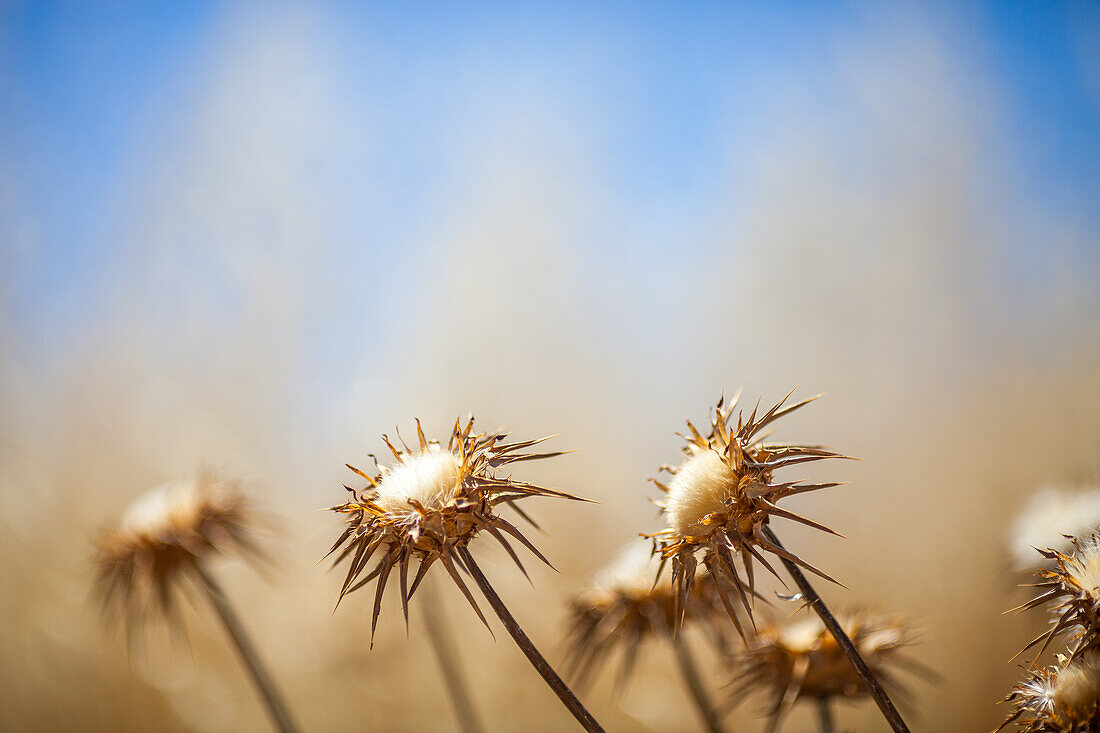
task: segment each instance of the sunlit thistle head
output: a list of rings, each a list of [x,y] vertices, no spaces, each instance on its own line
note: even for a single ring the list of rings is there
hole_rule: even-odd
[[[1100,649],[1100,533],[1095,532],[1082,539],[1070,538],[1070,555],[1054,550],[1040,550],[1042,557],[1053,562],[1053,569],[1040,569],[1037,573],[1043,581],[1024,587],[1036,587],[1039,592],[1035,598],[1014,610],[1025,610],[1049,604],[1054,617],[1051,628],[1028,644],[1021,653],[1042,642],[1038,655],[1042,654],[1053,638],[1064,631],[1069,631],[1073,650],[1070,659],[1076,659],[1088,650]]]
[[[684,462],[676,467],[661,467],[673,475],[668,484],[653,481],[665,495],[661,505],[670,527],[654,536],[663,559],[672,561],[672,574],[676,597],[685,600],[695,579],[695,570],[700,554],[717,586],[726,611],[743,637],[744,632],[730,599],[729,587],[751,619],[750,597],[754,595],[754,559],[775,575],[775,571],[760,550],[785,558],[831,581],[829,576],[768,540],[762,532],[772,517],[782,517],[834,534],[829,528],[777,506],[776,502],[788,496],[840,485],[836,483],[781,482],[773,480],[773,473],[783,467],[843,456],[817,446],[765,443],[762,431],[777,420],[813,401],[816,397],[785,407],[790,394],[758,418],[756,407],[747,418],[739,412],[736,426],[727,425],[737,403],[737,395],[727,407],[720,399],[712,416],[709,434],[701,434],[689,420]],[[745,572],[744,580],[734,563],[738,555]]]
[[[1015,687],[1003,702],[1013,704],[1013,710],[997,730],[1001,730],[1014,723],[1022,733],[1091,733],[1100,729],[1100,656],[1089,653],[1071,663],[1064,657],[1060,657],[1059,664],[1045,668],[1036,668],[1028,670],[1026,679]]]
[[[670,577],[665,573],[655,586],[654,578],[659,562],[650,544],[635,542],[624,547],[611,563],[596,574],[591,584],[570,602],[570,629],[568,637],[570,672],[583,687],[617,648],[623,649],[623,658],[616,682],[616,689],[620,689],[630,676],[642,642],[651,638],[667,638],[674,633],[675,600]],[[684,626],[697,626],[710,634],[716,646],[725,649],[726,643],[719,619],[723,613],[715,587],[705,573],[700,573],[685,606]]]
[[[256,557],[260,554],[254,542],[254,532],[258,525],[258,517],[236,483],[207,475],[196,480],[174,483],[152,490],[135,501],[125,513],[118,527],[103,534],[97,542],[95,560],[98,567],[98,585],[103,595],[105,609],[117,608],[134,623],[144,620],[152,612],[173,613],[172,588],[182,575],[209,554],[240,550],[245,556]]]
[[[405,514],[410,516],[418,513],[410,500],[430,510],[439,510],[453,501],[459,486],[463,462],[453,451],[445,450],[435,442],[420,452],[406,454],[404,460],[390,467],[383,467],[376,487],[374,502],[380,509],[395,515]]]
[[[1010,547],[1014,564],[1018,569],[1027,570],[1034,568],[1036,561],[1035,548],[1054,549],[1063,552],[1069,550],[1071,537],[1085,535],[1100,528],[1100,490],[1095,489],[1075,492],[1047,488],[1035,494],[1017,516],[1010,533]]]
[[[334,564],[351,558],[339,599],[377,578],[372,619],[372,637],[376,627],[384,589],[392,571],[399,574],[403,613],[407,624],[409,602],[430,566],[439,561],[484,623],[485,619],[459,572],[467,572],[461,553],[481,531],[486,531],[499,543],[526,576],[524,568],[506,535],[524,546],[543,562],[549,563],[514,524],[498,514],[500,505],[509,505],[523,519],[534,524],[514,502],[535,496],[581,500],[575,496],[498,475],[500,470],[516,462],[553,457],[562,453],[523,453],[546,438],[506,444],[504,433],[473,433],[473,418],[464,425],[456,421],[447,445],[426,439],[420,423],[416,422],[418,444],[414,450],[403,443],[400,450],[382,436],[396,462],[372,474],[347,466],[368,484],[360,491],[344,486],[352,494],[348,502],[330,509],[344,515],[348,525],[328,554],[341,550]],[[414,558],[419,565],[410,585],[407,572]],[[377,555],[381,556],[369,572],[368,563]]]
[[[763,628],[732,660],[734,683],[731,702],[736,705],[755,692],[762,691],[768,696],[771,717],[781,716],[798,700],[812,699],[829,701],[835,699],[859,699],[870,695],[868,688],[818,617],[812,616],[784,626],[770,625]],[[933,672],[909,657],[903,650],[917,643],[921,634],[902,619],[876,614],[866,610],[857,610],[838,615],[838,620],[878,679],[891,690],[891,696],[905,698],[908,692],[897,681],[897,672],[907,670],[931,678],[935,677]]]

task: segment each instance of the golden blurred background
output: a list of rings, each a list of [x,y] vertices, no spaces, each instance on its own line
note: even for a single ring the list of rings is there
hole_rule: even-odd
[[[369,652],[370,595],[357,592],[332,613],[342,576],[317,563],[341,531],[339,518],[319,510],[345,500],[341,485],[395,427],[410,435],[414,416],[443,438],[458,414],[577,452],[515,472],[600,503],[531,502],[546,535],[536,541],[561,572],[528,563],[532,588],[493,542],[474,551],[527,632],[556,664],[564,657],[565,601],[627,540],[660,527],[648,478],[677,458],[684,419],[700,422],[723,390],[774,402],[791,388],[827,396],[783,422],[776,438],[826,444],[863,460],[792,471],[792,476],[852,483],[788,501],[790,508],[839,530],[844,540],[776,520],[784,542],[849,587],[818,586],[834,608],[862,602],[913,617],[927,633],[915,656],[943,677],[936,686],[914,680],[914,731],[992,730],[1008,712],[997,704],[1020,673],[1008,659],[1043,627],[1039,615],[1001,615],[1026,598],[1009,557],[1009,526],[1041,486],[1096,487],[1100,481],[1100,155],[1100,16],[1094,6],[692,7],[367,8],[295,4],[93,9],[19,2],[3,9],[0,178],[0,675],[2,730],[267,730],[262,710],[207,607],[198,599],[187,612],[187,642],[158,630],[129,658],[122,633],[105,629],[92,588],[91,541],[149,487],[208,468],[241,478],[277,523],[266,543],[280,566],[264,578],[236,559],[216,564],[305,730],[451,730],[454,720],[415,605],[406,635],[396,594],[386,597],[374,650]],[[491,730],[567,731],[574,724],[498,626],[494,642],[450,583],[436,578],[479,712]],[[583,697],[608,730],[698,731],[666,650],[654,645],[618,700],[606,675]],[[842,729],[885,730],[872,704],[841,708]],[[762,699],[730,715],[731,731],[760,731]],[[807,730],[812,718],[796,710],[783,730]],[[716,685],[726,680],[698,639]]]

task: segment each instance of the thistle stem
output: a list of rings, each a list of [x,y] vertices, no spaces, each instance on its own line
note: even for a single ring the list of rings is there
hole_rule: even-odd
[[[803,597],[818,615],[851,664],[867,686],[869,691],[892,730],[896,733],[909,733],[909,729],[884,689],[839,623],[825,604],[797,564],[784,557],[779,557],[800,590]],[[762,532],[766,539],[781,549],[785,549],[770,527],[764,525]]]
[[[674,633],[670,637],[683,679],[692,697],[698,712],[706,729],[711,733],[726,733],[701,680],[691,652],[682,633]]]
[[[529,638],[516,621],[478,566],[469,550],[463,547],[458,549],[460,556],[468,571],[508,632],[533,666],[585,730],[591,733],[604,733],[603,729],[532,643]]]
[[[242,662],[249,673],[262,699],[276,729],[282,733],[296,733],[296,728],[282,699],[238,617],[220,586],[200,562],[196,561],[192,565],[200,581],[201,586],[218,615]]]
[[[832,712],[828,698],[821,697],[817,701],[817,709],[820,733],[834,733],[835,729]]]
[[[482,729],[462,676],[457,654],[451,639],[445,620],[439,610],[440,599],[432,581],[428,578],[423,591],[427,595],[426,602],[421,605],[431,647],[439,664],[458,724],[463,733],[481,733]]]

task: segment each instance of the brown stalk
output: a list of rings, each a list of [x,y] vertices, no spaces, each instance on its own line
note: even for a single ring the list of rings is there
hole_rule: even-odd
[[[272,679],[260,659],[255,647],[246,633],[237,615],[220,586],[205,568],[197,558],[191,563],[203,590],[217,613],[243,664],[250,675],[262,699],[276,729],[282,733],[296,733],[296,729],[287,708]]]
[[[471,576],[505,628],[532,665],[584,729],[590,733],[604,733],[603,729],[532,643],[530,639],[516,621],[477,564],[467,548],[459,547],[456,551]]]
[[[463,733],[481,733],[483,729],[479,721],[462,676],[457,653],[452,642],[445,620],[439,610],[440,599],[433,583],[430,578],[424,587],[425,603],[421,604],[424,617],[424,624],[428,633],[430,644],[439,664],[458,724]]]
[[[828,698],[821,697],[817,701],[817,708],[820,733],[835,733],[835,727],[833,717]]]
[[[766,525],[762,527],[762,533],[766,539],[785,553],[778,556],[798,587],[805,601],[817,614],[864,682],[886,720],[895,733],[909,733],[909,729],[884,689],[839,623],[825,604],[797,564],[788,559],[785,549],[770,527]]]
[[[697,668],[683,633],[672,633],[669,638],[674,650],[682,676],[695,704],[697,710],[706,729],[711,733],[725,733],[719,717],[712,704],[699,676]]]

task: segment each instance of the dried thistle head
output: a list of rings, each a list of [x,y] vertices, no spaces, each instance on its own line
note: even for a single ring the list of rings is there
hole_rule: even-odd
[[[661,467],[673,475],[668,484],[653,481],[666,496],[659,504],[668,518],[669,528],[653,536],[664,559],[671,560],[675,596],[682,601],[688,597],[694,580],[699,553],[715,581],[725,608],[741,636],[745,636],[726,587],[732,587],[751,620],[749,596],[754,595],[754,559],[779,578],[760,550],[779,556],[834,582],[831,577],[770,541],[762,532],[773,516],[785,518],[837,535],[823,525],[779,507],[776,502],[785,497],[840,485],[835,483],[776,482],[773,473],[787,466],[843,456],[818,446],[766,443],[761,432],[775,421],[813,401],[815,397],[784,407],[792,392],[758,418],[758,405],[747,418],[739,411],[736,426],[727,425],[738,400],[736,395],[727,408],[722,398],[716,405],[708,434],[701,434],[689,420],[685,459],[678,467]],[[746,577],[742,580],[734,562],[739,555]]]
[[[526,571],[505,535],[509,535],[549,566],[549,562],[512,523],[497,513],[502,503],[510,506],[525,520],[537,527],[514,502],[536,496],[582,500],[575,496],[498,475],[500,469],[517,462],[558,456],[561,452],[539,453],[522,452],[547,438],[506,444],[504,433],[474,433],[472,417],[463,427],[457,419],[446,446],[426,439],[420,423],[416,420],[418,447],[399,449],[382,436],[396,462],[372,475],[348,465],[351,470],[368,483],[360,492],[346,486],[352,498],[331,510],[344,515],[348,525],[328,554],[343,548],[334,564],[351,559],[339,599],[377,578],[372,620],[372,637],[376,626],[384,589],[393,569],[399,573],[403,614],[408,622],[408,601],[433,563],[440,562],[486,626],[485,618],[458,571],[466,569],[460,551],[483,530],[497,540],[526,577]],[[408,581],[409,565],[415,559],[419,564],[411,586]],[[364,574],[368,564],[377,555],[381,555],[374,568]]]
[[[1100,655],[1090,653],[1072,662],[1060,655],[1058,664],[1043,668],[1035,668],[1028,670],[1026,679],[1015,687],[1003,702],[1012,704],[1015,708],[997,730],[1002,730],[1014,722],[1023,733],[1091,733],[1100,730]]]
[[[95,561],[98,567],[98,585],[103,595],[105,609],[116,607],[135,625],[157,610],[169,618],[173,612],[173,587],[194,563],[211,554],[237,550],[247,557],[261,557],[253,533],[260,523],[257,514],[237,483],[206,474],[195,480],[170,484],[148,492],[129,507],[117,528],[104,533],[96,543]]]
[[[831,635],[816,615],[785,626],[767,625],[743,649],[732,657],[731,665],[735,680],[730,703],[736,705],[756,690],[765,690],[769,696],[772,716],[780,716],[799,699],[856,699],[870,695],[868,688]],[[921,634],[904,620],[859,609],[838,615],[838,620],[876,677],[892,690],[891,694],[905,696],[905,689],[898,684],[896,672],[904,669],[934,678],[932,672],[901,651],[917,643]]]
[[[1019,611],[1026,610],[1050,603],[1054,618],[1051,628],[1024,647],[1021,654],[1041,641],[1040,656],[1053,638],[1064,631],[1072,630],[1073,651],[1070,659],[1075,659],[1087,651],[1100,648],[1100,532],[1095,532],[1083,539],[1070,538],[1072,552],[1068,555],[1053,549],[1039,551],[1041,555],[1055,564],[1053,569],[1040,569],[1037,573],[1043,581],[1025,586],[1039,589],[1038,596],[1014,610]]]
[[[570,628],[567,639],[570,673],[576,676],[579,685],[585,685],[616,648],[622,648],[624,656],[616,681],[616,690],[625,684],[633,668],[641,643],[648,639],[670,637],[675,631],[675,601],[671,580],[667,574],[655,584],[654,577],[658,564],[651,547],[638,541],[623,548],[613,561],[595,576],[592,583],[570,602]],[[684,626],[697,626],[709,633],[717,646],[725,648],[726,642],[720,618],[724,615],[714,584],[701,571],[684,606]]]

